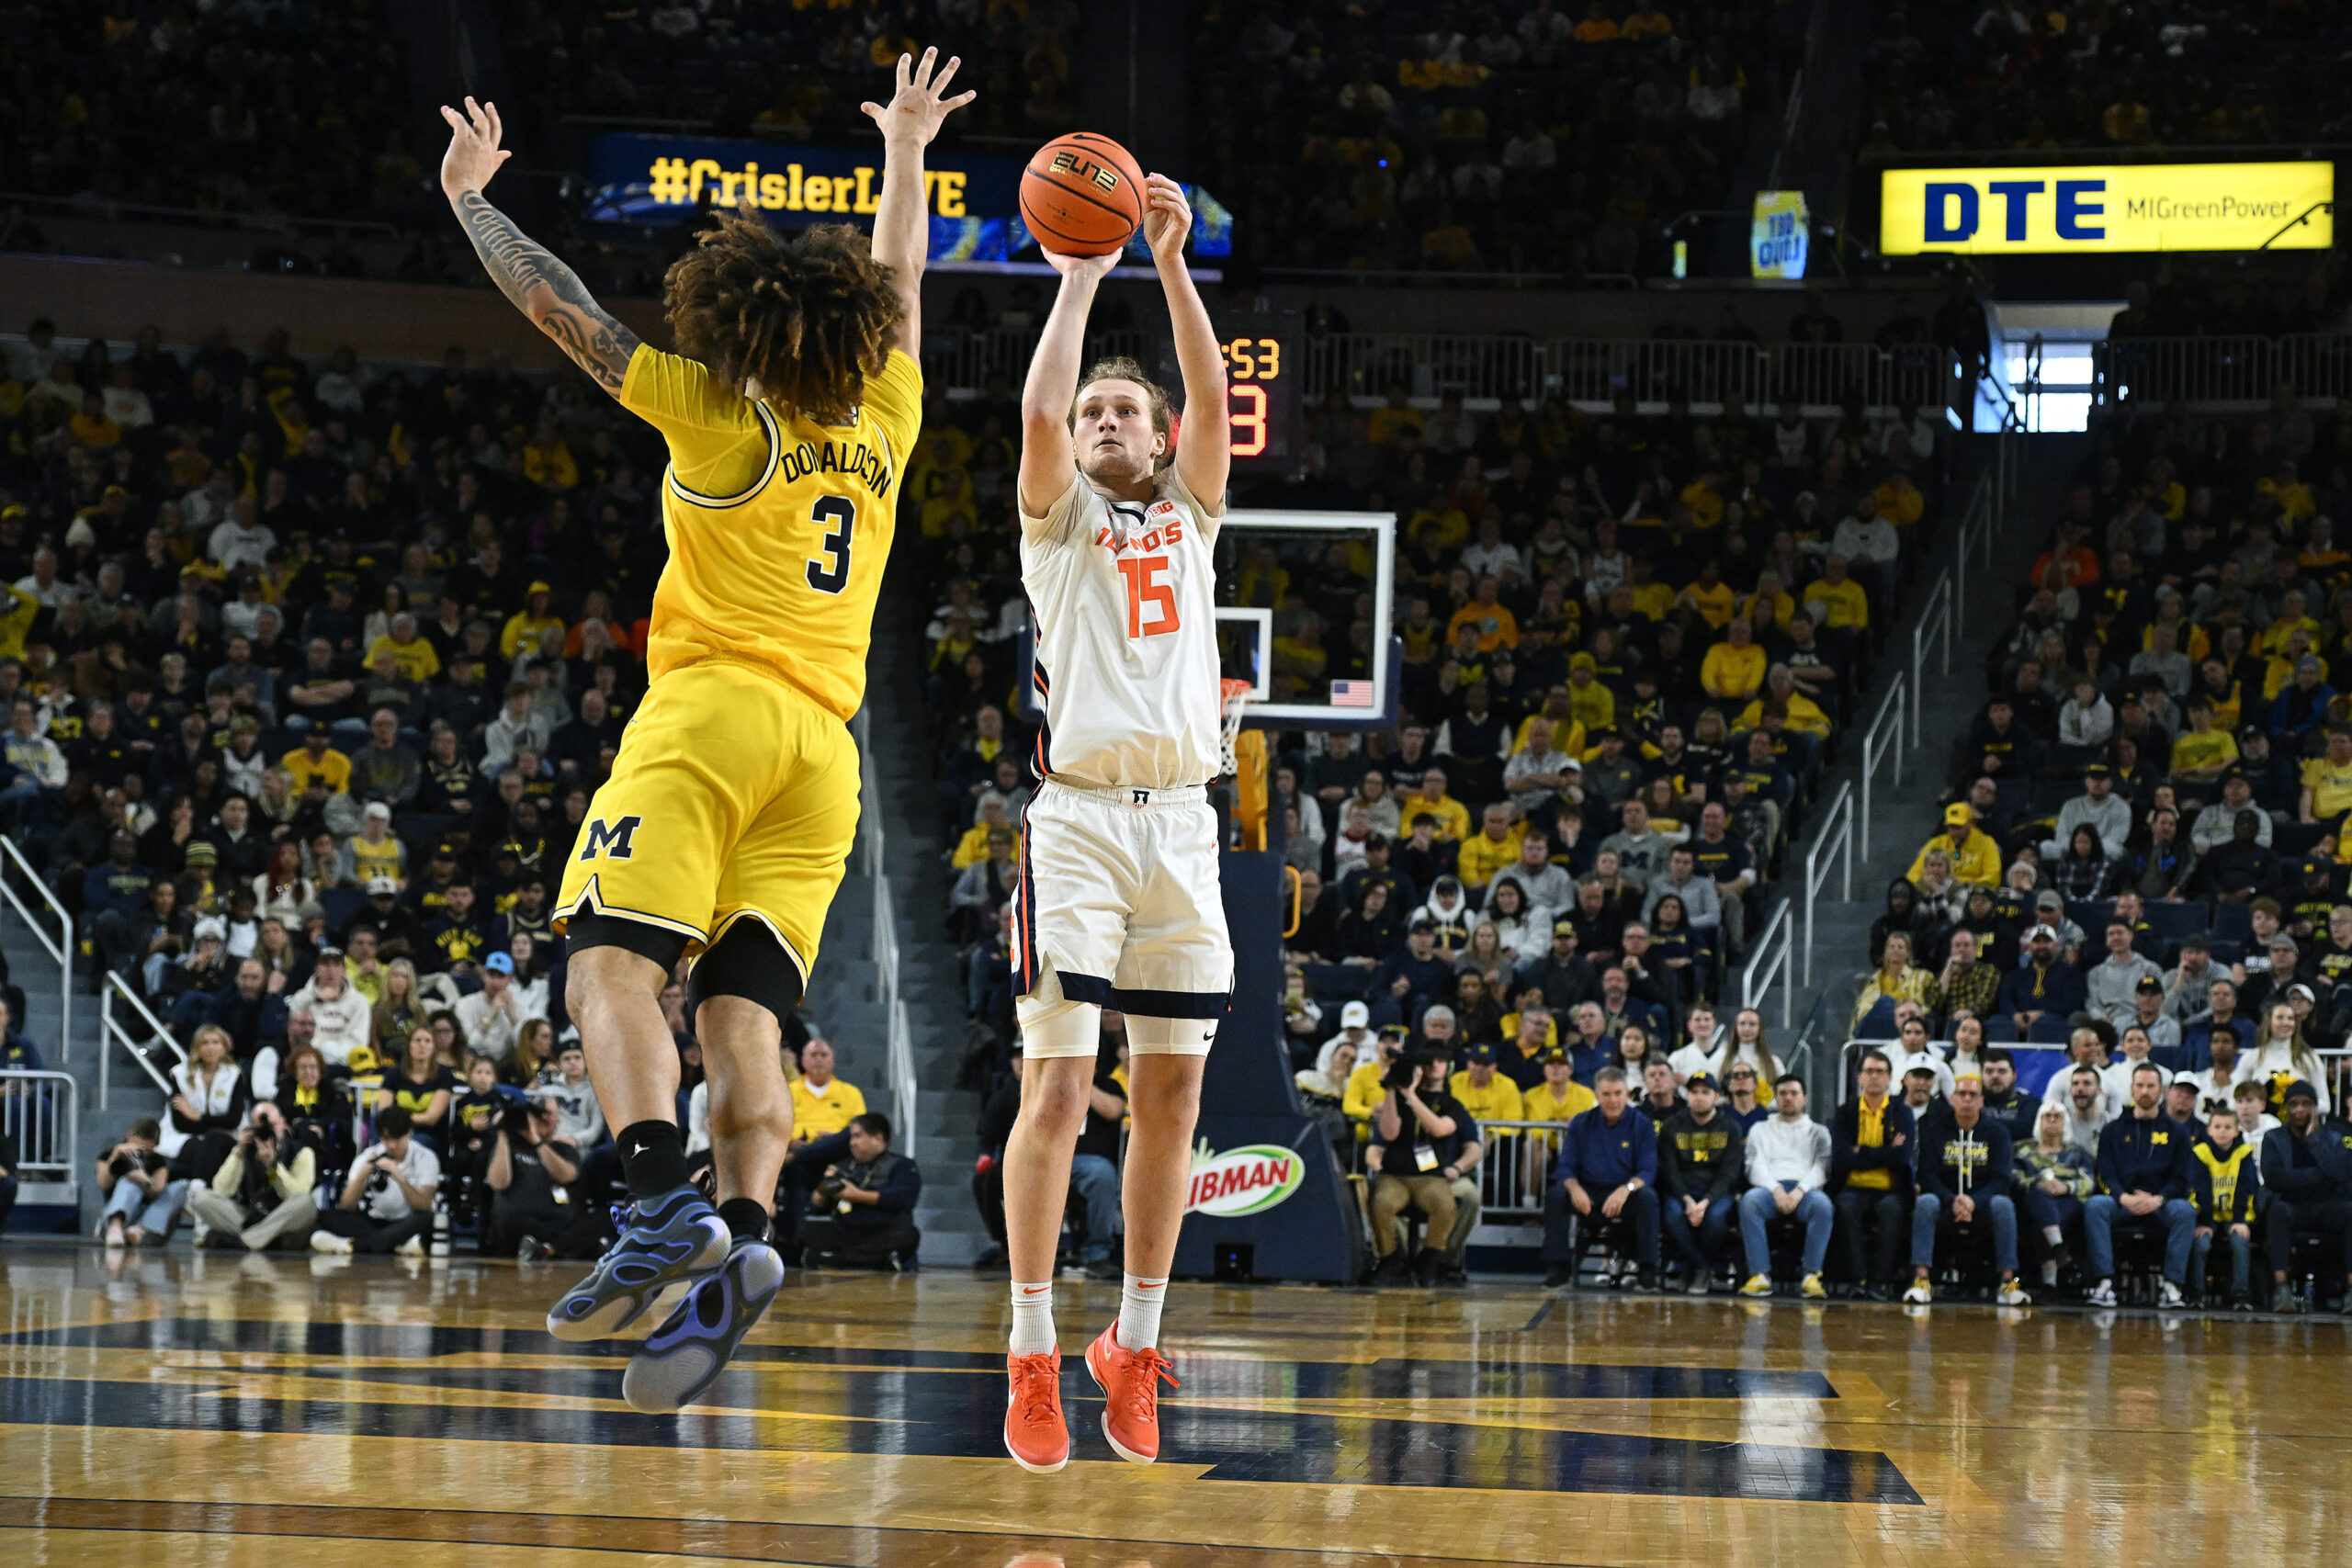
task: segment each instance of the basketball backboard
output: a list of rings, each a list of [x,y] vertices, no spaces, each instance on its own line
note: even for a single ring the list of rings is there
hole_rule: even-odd
[[[1385,728],[1393,722],[1398,660],[1391,646],[1394,517],[1392,513],[1235,509],[1227,513],[1217,533],[1215,592],[1222,674],[1252,682],[1251,727],[1362,730]]]

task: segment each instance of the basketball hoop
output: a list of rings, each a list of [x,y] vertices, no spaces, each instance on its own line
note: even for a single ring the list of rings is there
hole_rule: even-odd
[[[1236,745],[1255,684],[1250,680],[1227,678],[1221,680],[1222,711],[1220,759],[1223,776],[1232,776],[1239,771]]]

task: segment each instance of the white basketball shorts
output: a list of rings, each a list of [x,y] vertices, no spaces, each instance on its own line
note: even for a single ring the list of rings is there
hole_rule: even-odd
[[[1149,1019],[1218,1020],[1227,1012],[1235,965],[1222,903],[1215,814],[1201,785],[1160,790],[1084,788],[1048,780],[1040,786],[1023,810],[1022,867],[1013,900],[1013,985],[1023,1016],[1064,1001],[1091,1004]]]

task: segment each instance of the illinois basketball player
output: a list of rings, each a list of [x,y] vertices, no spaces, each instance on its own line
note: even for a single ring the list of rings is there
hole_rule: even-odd
[[[1143,229],[1167,298],[1188,409],[1216,412],[1185,423],[1171,462],[1170,401],[1133,362],[1112,359],[1080,373],[1083,327],[1099,283],[1118,258],[1046,255],[1063,279],[1027,378],[1019,482],[1023,572],[1036,626],[1036,685],[1047,716],[1034,761],[1044,781],[1024,814],[1024,861],[1015,897],[1018,1009],[1025,1063],[1022,1108],[1005,1154],[1005,1196],[1013,1294],[1005,1444],[1025,1469],[1052,1472],[1069,1458],[1051,1310],[1053,1266],[1075,1142],[1088,1108],[1104,1007],[1127,1015],[1133,1122],[1125,1177],[1125,1267],[1121,1313],[1087,1350],[1088,1368],[1107,1396],[1103,1433],[1122,1457],[1148,1464],[1159,1453],[1157,1395],[1170,1365],[1158,1348],[1160,1311],[1182,1214],[1204,1058],[1232,991],[1233,961],[1221,904],[1215,818],[1204,788],[1219,772],[1219,668],[1215,636],[1212,556],[1228,474],[1224,372],[1215,333],[1182,259],[1191,210],[1175,182],[1151,175]]]

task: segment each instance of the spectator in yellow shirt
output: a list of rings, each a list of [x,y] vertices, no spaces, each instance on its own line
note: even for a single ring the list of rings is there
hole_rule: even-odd
[[[499,643],[502,654],[511,660],[526,649],[538,649],[546,633],[553,630],[560,637],[566,630],[566,622],[551,613],[551,586],[544,581],[533,581],[526,591],[526,607],[506,620]]]
[[[1781,705],[1787,728],[1826,739],[1833,728],[1824,710],[1795,686],[1792,672],[1787,665],[1773,664],[1768,675],[1765,693],[1748,704],[1734,722],[1735,732],[1755,729],[1761,724],[1768,701]]]
[[[1602,0],[1591,0],[1586,17],[1575,28],[1572,36],[1578,43],[1594,44],[1620,41],[1623,36],[1619,26],[1608,14]]]
[[[1592,654],[1580,652],[1571,657],[1569,673],[1570,717],[1589,734],[1605,728],[1613,728],[1616,722],[1615,695],[1597,679],[1598,663]]]
[[[1498,1051],[1492,1041],[1472,1044],[1467,1051],[1468,1066],[1449,1076],[1448,1090],[1481,1125],[1493,1121],[1522,1121],[1522,1098],[1515,1083],[1497,1071]]]
[[[1374,446],[1385,447],[1393,443],[1396,431],[1408,425],[1417,436],[1424,430],[1426,420],[1424,412],[1408,401],[1408,384],[1401,379],[1389,383],[1385,402],[1370,415],[1367,424],[1367,436]]]
[[[413,615],[404,611],[392,617],[387,634],[377,638],[368,651],[366,662],[372,667],[378,659],[388,654],[394,660],[401,677],[421,685],[428,683],[441,671],[441,663],[433,644],[419,636]]]
[[[1677,604],[1687,603],[1699,613],[1710,626],[1720,631],[1732,620],[1736,597],[1732,589],[1722,581],[1718,564],[1712,558],[1702,564],[1698,576],[1678,597]]]
[[[1671,37],[1675,34],[1672,21],[1657,9],[1656,0],[1637,0],[1634,11],[1620,26],[1621,36],[1627,42],[1647,42]]]
[[[331,794],[347,794],[352,765],[348,756],[332,748],[330,732],[326,727],[313,722],[304,734],[302,746],[283,755],[279,764],[291,774],[296,794],[307,790],[313,777],[322,780]]]
[[[1446,794],[1448,777],[1442,769],[1432,766],[1424,771],[1420,790],[1402,801],[1399,816],[1408,828],[1415,816],[1426,812],[1437,819],[1439,840],[1460,840],[1470,835],[1471,822],[1467,807]]]
[[[1456,640],[1464,626],[1476,629],[1479,651],[1492,653],[1498,648],[1517,649],[1520,639],[1519,627],[1511,609],[1498,603],[1499,581],[1492,575],[1479,578],[1473,599],[1455,612],[1445,626],[1448,642]]]
[[[1869,620],[1867,598],[1861,587],[1848,576],[1845,558],[1833,553],[1824,560],[1824,576],[1805,588],[1803,599],[1818,624],[1824,627],[1866,629]]]
[[[2339,727],[2329,729],[2324,755],[2303,763],[2301,771],[2302,786],[2300,818],[2302,822],[2335,821],[2352,809],[2352,732]]]
[[[847,1129],[852,1119],[865,1112],[867,1106],[858,1088],[834,1077],[835,1056],[831,1045],[820,1037],[812,1037],[803,1047],[800,1055],[802,1077],[792,1085],[795,1141],[803,1143]]]
[[[1528,830],[1523,823],[1514,821],[1515,810],[1509,803],[1498,803],[1485,807],[1481,829],[1476,835],[1465,839],[1459,852],[1458,874],[1466,887],[1483,890],[1496,874],[1519,863],[1521,847]]]
[[[1001,796],[991,795],[981,798],[975,825],[965,831],[951,856],[951,867],[958,872],[986,857],[990,832],[1010,830],[1011,825],[1007,819],[1004,802]],[[1017,858],[1019,851],[1019,836],[1016,831],[1013,840]]]
[[[1754,644],[1752,626],[1743,618],[1729,622],[1724,640],[1711,647],[1702,660],[1700,682],[1708,695],[1720,702],[1730,703],[1752,698],[1763,684],[1769,665],[1764,650]]]
[[[1739,618],[1754,623],[1764,614],[1768,614],[1776,626],[1785,631],[1796,611],[1796,601],[1786,590],[1777,572],[1768,570],[1759,573],[1757,590],[1740,603],[1737,613]]]
[[[1997,889],[2003,877],[2000,850],[1990,834],[1975,828],[1972,808],[1965,802],[1952,802],[1944,810],[1945,831],[1929,839],[1916,857],[1907,875],[1916,886],[1923,881],[1928,855],[1940,851],[1950,861],[1954,881]]]
[[[2233,737],[2225,730],[2216,728],[2214,705],[2207,695],[2200,693],[2191,698],[2186,709],[2191,729],[2176,739],[2170,760],[2172,779],[2183,783],[2204,783],[2217,778],[2239,759],[2239,750]]]
[[[1924,513],[1924,497],[1906,470],[1896,468],[1872,491],[1878,514],[1899,528],[1917,522]]]

